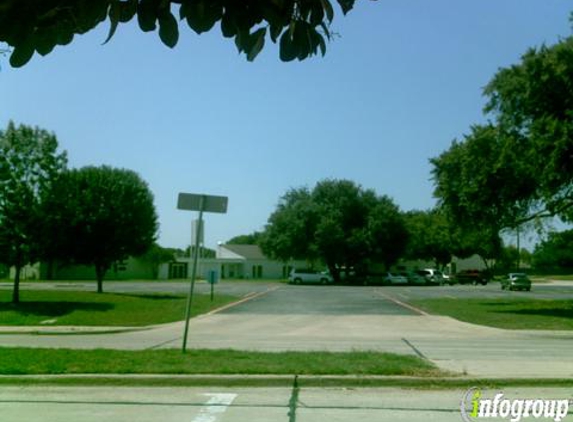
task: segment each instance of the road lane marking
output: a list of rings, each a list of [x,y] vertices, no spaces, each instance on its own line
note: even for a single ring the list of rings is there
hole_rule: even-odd
[[[219,416],[226,412],[227,409],[232,403],[237,396],[237,394],[232,394],[225,393],[221,394],[203,394],[210,398],[205,405],[199,410],[199,414],[191,422],[215,422]]]
[[[388,295],[380,292],[378,292],[379,295],[388,300],[400,306],[410,310],[420,315],[426,316],[430,315],[424,311],[413,306],[403,302]]]

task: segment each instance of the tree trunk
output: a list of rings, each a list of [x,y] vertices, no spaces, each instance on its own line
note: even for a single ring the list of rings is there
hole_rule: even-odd
[[[97,289],[97,293],[103,293],[103,280],[106,272],[106,268],[102,265],[97,265],[96,263],[96,271]]]
[[[327,262],[327,266],[331,275],[332,275],[333,279],[336,284],[339,284],[341,280],[340,276],[340,272],[338,268],[333,264],[328,264]]]
[[[13,304],[18,304],[20,301],[19,288],[20,280],[21,268],[21,264],[20,266],[19,264],[15,266],[15,273],[13,290],[12,301]]]

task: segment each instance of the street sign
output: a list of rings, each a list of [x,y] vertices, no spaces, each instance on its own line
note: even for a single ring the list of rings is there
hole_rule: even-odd
[[[219,196],[200,194],[179,193],[177,208],[182,210],[199,211],[199,216],[197,223],[198,230],[195,230],[195,247],[190,249],[193,251],[191,277],[190,288],[187,301],[185,316],[185,322],[182,349],[185,354],[187,341],[189,325],[190,314],[197,268],[198,255],[199,247],[203,233],[203,212],[220,213],[226,213],[227,210],[228,198],[223,196]],[[213,300],[213,287],[214,283],[211,283],[211,300]]]
[[[207,195],[199,194],[179,193],[177,208],[183,210],[200,211],[216,213],[226,213],[227,211],[228,197],[222,196]]]

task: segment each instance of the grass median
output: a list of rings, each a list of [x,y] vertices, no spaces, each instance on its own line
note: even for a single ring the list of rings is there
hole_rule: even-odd
[[[182,295],[162,294],[131,294],[109,293],[98,294],[91,292],[23,290],[20,298],[21,302],[16,305],[11,303],[11,291],[0,291],[0,325],[19,326],[41,325],[52,326],[64,325],[81,326],[142,326],[172,322],[184,319],[186,303],[186,297]],[[195,294],[193,299],[192,316],[201,314],[239,299],[235,296],[217,295],[211,303],[209,295]]]
[[[105,374],[155,374],[264,375],[268,374],[279,375],[379,375],[436,376],[442,374],[432,363],[414,356],[377,352],[264,352],[228,350],[190,350],[184,354],[179,350],[156,350],[126,351],[101,349],[93,350],[14,348],[0,348],[0,375]]]
[[[567,330],[573,330],[573,300],[508,299],[456,299],[445,298],[410,301],[413,305],[431,314],[444,315],[463,321],[475,324],[507,329]]]

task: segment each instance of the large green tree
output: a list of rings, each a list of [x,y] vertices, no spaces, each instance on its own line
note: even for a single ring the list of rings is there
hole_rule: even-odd
[[[41,210],[41,196],[50,186],[56,175],[66,167],[66,154],[58,151],[58,143],[55,135],[44,130],[23,125],[16,126],[13,122],[9,122],[7,129],[0,132],[0,262],[15,269],[14,285],[12,300],[14,304],[19,302],[19,288],[21,268],[25,265],[34,261],[41,252],[40,231],[43,221]]]
[[[179,36],[179,21],[183,21],[197,34],[209,31],[219,22],[223,37],[233,38],[239,52],[244,52],[248,60],[253,60],[263,48],[267,37],[280,48],[280,58],[285,61],[297,59],[301,60],[319,52],[324,55],[327,41],[332,37],[330,25],[333,21],[335,13],[332,0],[108,0],[5,0],[0,5],[0,42],[5,42],[14,48],[9,61],[13,67],[25,65],[36,52],[42,55],[50,53],[56,45],[66,45],[72,42],[75,35],[88,32],[104,21],[108,21],[110,26],[108,40],[113,36],[119,25],[135,19],[143,32],[158,30],[161,41],[171,48],[177,44]],[[355,0],[336,0],[344,15],[354,7]]]
[[[535,177],[530,178],[531,189],[525,192],[525,200],[536,200],[536,205],[528,219],[557,215],[566,220],[573,220],[573,83],[573,37],[569,37],[550,47],[532,48],[524,54],[519,64],[500,70],[485,88],[485,94],[489,99],[486,109],[496,120],[499,128],[510,135],[511,142],[506,143],[505,150],[515,150],[514,159],[507,165],[522,166]]]
[[[448,150],[432,160],[436,195],[440,205],[451,217],[454,223],[464,229],[469,228],[478,234],[486,233],[493,241],[503,229],[518,230],[526,222],[540,223],[546,217],[558,216],[567,221],[573,221],[573,83],[573,38],[567,38],[550,47],[532,48],[523,55],[520,63],[498,71],[483,91],[488,99],[485,111],[491,119],[487,125],[475,126],[462,141],[454,141]]]
[[[470,133],[460,142],[454,140],[449,149],[436,158],[430,160],[433,166],[432,173],[435,186],[434,194],[438,199],[438,204],[455,225],[464,229],[493,231],[498,232],[505,228],[514,228],[527,216],[532,204],[532,196],[535,176],[526,162],[526,158],[520,156],[520,151],[510,147],[514,143],[514,138],[498,127],[490,124],[473,126]]]
[[[451,229],[446,215],[438,209],[424,211],[410,211],[404,214],[406,224],[409,234],[409,238],[406,251],[406,256],[410,259],[433,260],[437,267],[441,268],[451,262],[452,255],[455,248],[453,243]]]
[[[157,218],[152,194],[147,185],[136,172],[103,166],[99,167],[87,167],[66,171],[54,182],[44,201],[45,227],[45,236],[53,242],[49,258],[71,264],[94,265],[98,292],[103,292],[103,280],[107,271],[113,263],[134,256],[142,255],[153,245],[158,228]]]
[[[573,269],[573,230],[567,230],[559,232],[551,232],[545,240],[541,242],[536,246],[532,257],[533,263],[536,268],[547,270],[557,269],[558,270],[569,270]]]
[[[153,278],[157,280],[159,273],[159,267],[161,264],[168,263],[175,260],[175,256],[176,252],[175,249],[162,247],[156,243],[153,243],[145,253],[141,256],[142,260],[148,264],[153,274]]]
[[[350,180],[325,180],[318,183],[312,190],[301,188],[289,190],[281,199],[275,212],[270,216],[261,241],[262,250],[269,256],[285,261],[292,259],[305,259],[309,261],[321,261],[327,266],[335,279],[339,281],[341,269],[364,268],[370,261],[383,262],[388,266],[395,262],[403,253],[407,239],[407,234],[401,214],[397,206],[387,196],[377,196],[373,190],[365,190]]]

